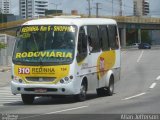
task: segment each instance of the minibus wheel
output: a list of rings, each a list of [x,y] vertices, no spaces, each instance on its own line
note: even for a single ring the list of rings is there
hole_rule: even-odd
[[[74,96],[75,100],[81,102],[81,101],[85,101],[86,99],[87,88],[87,84],[84,82],[82,82],[80,90],[80,93]]]
[[[109,82],[109,86],[107,88],[107,94],[108,96],[112,96],[114,92],[114,77],[112,75]]]
[[[33,95],[25,94],[21,94],[21,97],[24,104],[32,104],[34,100],[34,96]]]
[[[114,78],[112,75],[109,81],[109,86],[108,87],[98,88],[97,90],[97,94],[99,97],[106,96],[112,96],[114,92]]]

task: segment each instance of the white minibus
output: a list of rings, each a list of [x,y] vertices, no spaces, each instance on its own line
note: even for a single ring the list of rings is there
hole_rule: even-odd
[[[99,18],[92,18],[64,17],[55,18],[49,18],[33,20],[27,22],[21,25],[20,31],[17,37],[13,53],[12,62],[12,73],[11,90],[14,95],[21,94],[22,100],[24,104],[32,104],[36,96],[66,96],[70,95],[74,96],[75,100],[80,101],[85,101],[87,92],[96,90],[98,95],[99,96],[112,95],[114,91],[114,85],[120,78],[120,45],[119,34],[116,21],[111,19]]]

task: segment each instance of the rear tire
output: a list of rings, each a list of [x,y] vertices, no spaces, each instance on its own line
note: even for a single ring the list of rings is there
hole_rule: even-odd
[[[110,79],[109,86],[107,88],[107,94],[108,96],[112,96],[114,92],[114,78],[112,76]]]
[[[22,94],[21,97],[24,104],[32,104],[34,101],[34,96],[32,95],[26,94]]]
[[[75,100],[79,102],[85,101],[86,99],[87,88],[87,84],[84,82],[82,82],[80,90],[80,93],[74,96]]]
[[[99,97],[108,96],[112,96],[114,92],[114,79],[112,76],[110,79],[109,86],[108,87],[98,88],[97,90],[97,94]]]

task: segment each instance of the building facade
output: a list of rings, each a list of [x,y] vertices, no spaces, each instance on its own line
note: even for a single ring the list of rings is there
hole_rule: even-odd
[[[149,15],[149,1],[147,0],[134,0],[134,16],[145,16]]]
[[[9,0],[0,0],[0,13],[6,14],[10,14],[10,13],[11,9],[10,11],[11,7],[11,1]]]
[[[12,54],[14,45],[16,38],[16,37],[5,34],[0,34],[0,42],[7,44],[7,47],[5,49],[1,49],[0,52],[0,66],[10,66],[12,62]]]
[[[28,18],[35,18],[41,16],[45,16],[45,10],[49,9],[48,8],[48,0],[19,0],[19,6],[20,16],[25,19]]]

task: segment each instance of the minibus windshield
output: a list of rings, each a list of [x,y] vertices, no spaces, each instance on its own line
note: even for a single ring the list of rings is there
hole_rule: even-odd
[[[59,25],[42,25],[36,25],[32,26],[23,26],[20,31],[19,35],[17,38],[15,45],[13,56],[13,63],[19,63],[17,64],[28,63],[45,63],[64,64],[71,63],[73,60],[75,45],[76,28],[75,26]]]

